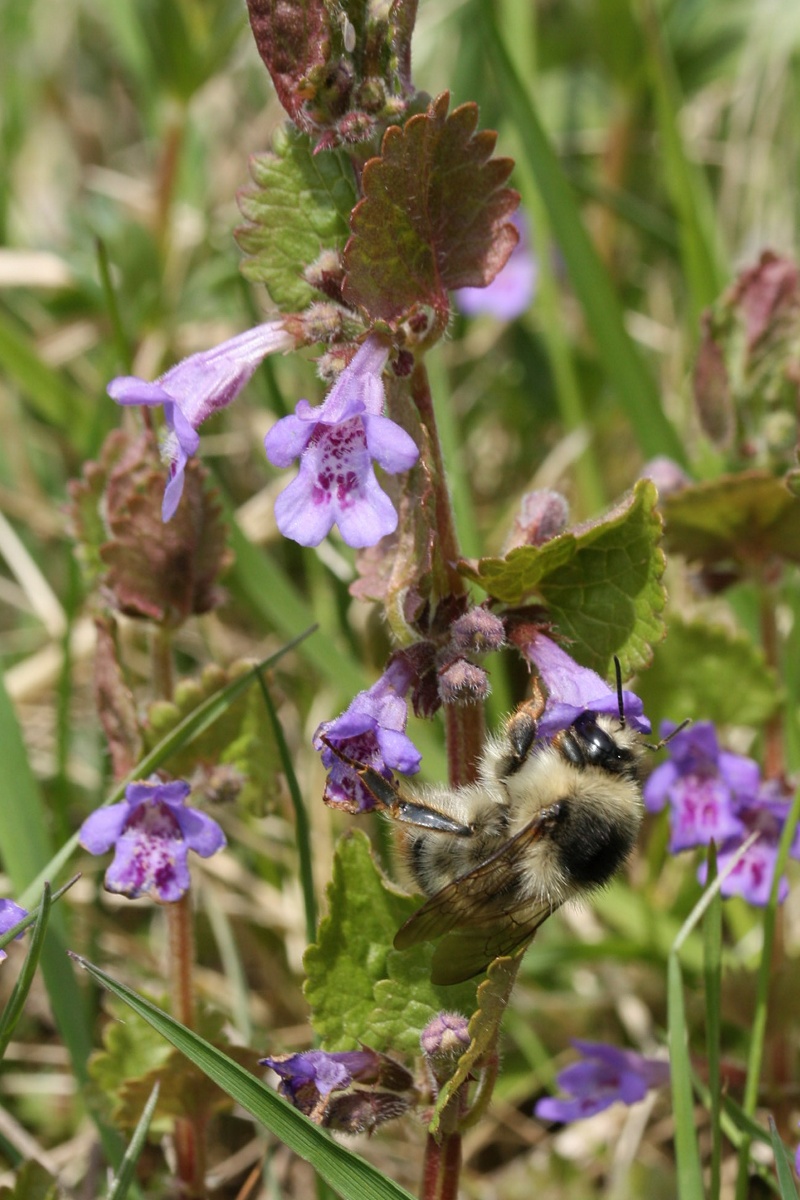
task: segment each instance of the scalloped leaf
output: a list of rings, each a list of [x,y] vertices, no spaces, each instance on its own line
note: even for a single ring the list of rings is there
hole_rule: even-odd
[[[520,959],[527,950],[527,945],[513,955],[496,959],[489,967],[486,978],[481,982],[477,990],[477,1007],[469,1022],[470,1045],[459,1059],[453,1074],[439,1092],[429,1130],[436,1134],[443,1111],[457,1090],[479,1066],[484,1055],[497,1053],[497,1033],[515,981]]]
[[[184,748],[170,757],[169,770],[176,777],[190,777],[200,766],[206,773],[207,790],[215,792],[221,779],[220,766],[228,766],[241,775],[237,789],[240,804],[261,814],[279,790],[277,776],[280,769],[280,758],[271,722],[258,689],[246,688],[211,726]],[[184,680],[177,687],[173,701],[157,701],[150,706],[143,732],[145,752],[149,752],[183,721],[227,684],[251,671],[253,663],[237,662],[226,671],[212,663],[204,669],[200,680]]]
[[[287,126],[275,134],[272,151],[250,157],[250,171],[256,186],[239,191],[238,204],[247,224],[235,231],[236,241],[248,257],[241,264],[242,273],[251,281],[265,284],[274,303],[284,312],[301,311],[321,295],[305,281],[303,272],[325,249],[342,251],[348,232],[348,219],[356,198],[351,167],[345,155],[337,151],[328,151],[314,156],[310,137]]]
[[[614,655],[618,656],[625,678],[648,664],[652,646],[663,638],[664,589],[661,582],[665,560],[658,544],[662,533],[655,486],[648,480],[642,480],[608,513],[596,521],[560,535],[541,545],[517,547],[502,558],[485,558],[475,563],[461,563],[461,572],[497,599],[515,606],[532,597],[542,600],[559,631],[571,639],[567,650],[579,662],[608,677]]]
[[[346,833],[337,846],[328,894],[329,914],[320,925],[317,943],[308,948],[303,961],[307,975],[305,994],[312,1011],[312,1024],[327,1050],[354,1049],[362,1041],[377,1050],[419,1054],[419,1033],[439,1011],[463,1008],[467,1012],[474,1010],[475,986],[435,987],[430,981],[430,964],[434,947],[428,943],[403,952],[393,950],[392,943],[399,926],[419,907],[419,899],[401,892],[386,880],[372,855],[369,840],[359,829]]]
[[[307,97],[306,80],[311,72],[324,66],[330,50],[330,17],[324,0],[293,0],[288,4],[280,0],[247,0],[250,23],[256,45],[271,78],[281,104],[292,119],[301,123],[304,103]]]
[[[95,1053],[90,1061],[90,1075],[113,1105],[113,1120],[120,1129],[130,1130],[136,1127],[156,1081],[160,1084],[158,1099],[151,1124],[153,1130],[170,1128],[176,1116],[189,1112],[198,1117],[233,1105],[229,1096],[198,1067],[163,1040],[143,1017],[134,1013],[118,998],[109,998],[107,1004],[113,1020],[105,1026],[103,1034],[104,1049]],[[254,1071],[257,1063],[257,1053],[243,1048],[232,1048],[223,1033],[224,1016],[201,1006],[198,1011],[196,1033],[243,1065]]]
[[[475,132],[479,113],[475,103],[462,104],[448,116],[449,94],[444,93],[431,104],[427,112],[413,116],[402,126],[390,126],[383,139],[380,156],[367,162],[362,177],[363,196],[351,214],[352,235],[345,248],[345,299],[364,310],[371,320],[398,321],[416,305],[430,305],[444,321],[449,311],[448,290],[465,286],[486,286],[502,268],[519,238],[509,219],[519,201],[518,193],[504,186],[514,164],[507,158],[491,159],[497,137],[493,131]]]
[[[701,621],[686,622],[677,616],[668,621],[666,641],[655,649],[652,664],[637,683],[637,691],[656,730],[664,717],[679,722],[687,718],[694,720],[711,720],[718,724],[749,725],[760,726],[772,716],[784,701],[776,674],[767,664],[764,655],[747,636]]]
[[[736,563],[747,571],[758,570],[774,557],[800,563],[800,500],[789,491],[782,479],[760,470],[719,477],[711,481],[690,485],[663,499],[666,549],[708,566],[723,563]]]

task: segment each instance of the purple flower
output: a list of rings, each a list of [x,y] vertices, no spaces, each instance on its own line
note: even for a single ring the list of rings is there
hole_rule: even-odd
[[[538,272],[537,262],[531,250],[526,216],[518,211],[510,218],[520,236],[517,244],[503,268],[487,287],[467,287],[456,290],[455,296],[459,307],[467,316],[488,314],[502,321],[511,321],[529,309],[535,295]]]
[[[381,1085],[397,1092],[404,1092],[413,1086],[413,1079],[403,1066],[387,1056],[363,1046],[359,1051],[331,1052],[316,1050],[263,1058],[260,1062],[274,1070],[280,1077],[279,1091],[296,1107],[314,1119],[324,1123],[324,1114],[330,1093],[345,1090],[354,1084]]]
[[[134,898],[148,892],[161,902],[173,902],[181,898],[191,884],[186,858],[190,849],[206,858],[225,846],[225,837],[219,825],[205,814],[183,803],[192,789],[187,782],[180,780],[164,783],[154,777],[149,781],[129,784],[122,802],[98,810],[87,818],[80,829],[80,844],[92,854],[102,854],[114,847],[115,856],[105,875],[105,889]]]
[[[384,392],[381,375],[388,357],[388,348],[374,336],[368,338],[339,377],[322,405],[313,409],[305,399],[299,401],[294,414],[280,419],[265,437],[266,455],[275,466],[287,467],[299,456],[299,473],[275,501],[275,515],[280,532],[304,546],[317,546],[337,522],[344,541],[355,549],[374,545],[397,527],[398,516],[390,500],[378,484],[373,467],[375,461],[389,474],[408,470],[418,458],[418,450],[411,436],[383,414]]]
[[[791,805],[791,794],[779,780],[762,781],[756,761],[721,749],[712,722],[700,722],[676,734],[668,744],[670,759],[657,767],[644,787],[645,807],[658,812],[669,803],[671,831],[670,850],[675,852],[714,841],[718,847],[718,868],[720,872],[737,857],[736,865],[720,886],[723,897],[738,895],[754,905],[764,906],[768,901],[776,866],[778,845]],[[760,836],[742,855],[738,855],[742,844],[755,831]],[[796,833],[789,853],[800,859],[800,834]],[[778,897],[782,903],[789,891],[785,878],[780,881]],[[707,863],[702,863],[697,874],[701,884],[707,880]],[[667,736],[675,727],[665,722],[661,736]]]
[[[572,1064],[557,1075],[557,1084],[567,1094],[567,1098],[548,1097],[538,1101],[534,1114],[542,1120],[565,1122],[593,1115],[609,1107],[617,1100],[629,1105],[644,1098],[649,1089],[661,1086],[669,1081],[669,1065],[664,1061],[646,1058],[631,1050],[624,1050],[602,1043],[573,1040],[573,1044],[585,1057],[584,1061]]]
[[[413,775],[419,768],[421,755],[405,732],[407,720],[407,706],[404,698],[412,679],[411,671],[402,660],[394,662],[370,689],[359,693],[340,716],[319,726],[314,736],[314,747],[322,752],[322,763],[329,771],[325,794],[326,802],[350,812],[368,812],[378,807],[378,802],[362,781],[354,767],[342,760],[326,742],[331,744],[359,766],[370,766],[388,780],[392,779],[392,768]]]
[[[538,723],[538,736],[549,738],[570,725],[585,711],[618,715],[619,705],[617,693],[608,686],[596,672],[580,666],[553,641],[539,631],[523,648],[525,654],[534,664],[547,692],[546,708]],[[641,699],[630,691],[623,691],[624,716],[628,725],[638,732],[650,733],[650,723],[643,715],[643,707]]]
[[[645,785],[644,802],[649,811],[660,811],[669,800],[671,808],[671,827],[670,850],[674,852],[709,843],[713,839],[719,847],[729,839],[742,840],[745,827],[736,809],[743,798],[755,796],[759,785],[759,768],[753,760],[720,750],[715,729],[712,722],[699,722],[675,735],[668,744],[670,759],[655,769]],[[676,727],[667,721],[662,727],[662,737],[668,736]]]
[[[0,935],[5,934],[28,915],[27,911],[13,901],[8,899],[0,899]],[[0,963],[7,958],[7,954],[5,950],[0,949]],[[18,939],[23,934],[18,934]]]
[[[167,522],[175,513],[183,491],[183,478],[187,461],[197,450],[199,443],[198,427],[207,418],[233,401],[249,380],[262,360],[271,353],[293,349],[296,343],[281,321],[272,321],[258,326],[211,349],[187,357],[152,383],[136,377],[117,377],[109,384],[107,390],[112,399],[123,405],[162,405],[169,434],[164,442],[163,453],[169,469],[162,509],[162,519]]]

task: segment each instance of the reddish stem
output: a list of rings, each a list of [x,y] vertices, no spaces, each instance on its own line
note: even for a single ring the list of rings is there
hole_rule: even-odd
[[[451,786],[460,786],[477,781],[478,775],[478,768],[483,746],[485,731],[485,714],[483,705],[477,704],[444,706],[447,754],[448,760],[448,776]]]
[[[426,1144],[420,1200],[457,1200],[461,1163],[462,1139],[458,1131],[444,1135],[439,1142],[433,1135],[428,1134]]]
[[[431,471],[435,502],[435,528],[436,538],[434,568],[436,583],[440,596],[462,594],[465,590],[465,583],[455,567],[461,555],[454,520],[427,372],[423,363],[417,363],[411,377],[411,393],[429,438],[431,455]]]

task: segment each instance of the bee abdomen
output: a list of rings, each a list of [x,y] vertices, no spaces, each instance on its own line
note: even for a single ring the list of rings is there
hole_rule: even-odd
[[[549,832],[550,839],[557,848],[560,867],[566,876],[578,886],[599,886],[607,882],[625,862],[634,846],[640,822],[637,812],[633,819],[617,811],[608,812],[597,802],[567,798],[560,802],[558,816]]]

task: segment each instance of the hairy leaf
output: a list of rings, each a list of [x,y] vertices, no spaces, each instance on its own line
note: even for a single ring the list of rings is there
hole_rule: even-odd
[[[513,166],[511,159],[491,159],[497,135],[490,131],[475,132],[479,111],[474,103],[464,104],[448,115],[449,94],[443,94],[425,112],[411,117],[402,128],[392,125],[384,136],[380,157],[369,160],[361,177],[364,196],[351,215],[352,236],[345,249],[346,278],[343,295],[373,318],[396,322],[418,305],[429,305],[443,322],[449,312],[447,289],[488,284],[505,264],[519,237],[509,220],[518,203],[518,193],[504,186]]]
[[[769,668],[763,654],[748,637],[701,621],[688,622],[674,617],[668,624],[666,641],[656,648],[651,665],[637,683],[637,691],[656,730],[664,717],[679,722],[687,718],[694,720],[711,720],[718,724],[761,725],[773,715],[782,702],[781,690],[774,671]]]
[[[470,1045],[459,1060],[454,1073],[440,1091],[431,1123],[429,1128],[432,1133],[436,1132],[443,1111],[457,1090],[479,1066],[483,1057],[496,1054],[498,1029],[516,977],[520,958],[525,952],[526,946],[512,956],[496,959],[490,966],[486,978],[479,986],[477,992],[478,1007],[472,1016],[469,1025]]]
[[[668,550],[709,567],[731,565],[747,571],[760,571],[775,557],[800,563],[800,500],[791,494],[781,479],[761,470],[720,477],[714,480],[688,486],[664,499],[665,543]]]
[[[471,564],[462,564],[462,572],[497,599],[515,605],[534,598],[546,604],[549,617],[560,632],[571,639],[567,649],[576,660],[608,676],[614,655],[619,657],[625,677],[649,663],[650,647],[663,637],[662,611],[666,599],[661,581],[665,561],[658,544],[662,527],[656,507],[657,493],[651,481],[642,479],[617,506],[598,520],[555,537],[540,546],[524,546],[513,549],[503,558],[486,558]]]
[[[431,1018],[443,1009],[474,1008],[475,985],[441,988],[430,983],[430,964],[433,948],[430,943],[400,953],[391,947],[398,928],[419,906],[419,899],[402,893],[387,881],[374,860],[367,837],[360,831],[353,831],[338,842],[328,896],[329,914],[321,923],[317,943],[307,949],[304,961],[307,977],[305,993],[312,1010],[312,1024],[327,1050],[354,1049],[362,1041],[379,1051],[419,1053],[419,1034]]]
[[[275,134],[272,152],[256,155],[250,159],[250,169],[256,187],[241,190],[238,197],[239,207],[248,224],[235,231],[238,244],[248,256],[242,264],[242,272],[249,279],[266,285],[275,304],[284,312],[299,311],[321,296],[305,280],[303,270],[316,261],[323,250],[341,250],[347,237],[349,213],[356,199],[352,171],[346,156],[337,151],[328,151],[314,156],[310,137],[288,127]]]
[[[260,54],[270,74],[279,100],[291,118],[299,123],[303,124],[303,107],[307,92],[305,85],[308,77],[313,70],[324,66],[330,49],[329,28],[330,17],[324,0],[292,0],[291,4],[282,0],[248,0],[248,9],[253,36]]]
[[[109,998],[107,1005],[114,1019],[105,1026],[103,1034],[104,1049],[94,1054],[90,1063],[90,1074],[113,1106],[114,1121],[120,1129],[134,1129],[157,1081],[161,1084],[152,1123],[153,1129],[168,1129],[176,1117],[190,1111],[196,1118],[231,1106],[230,1098],[198,1067],[163,1040],[146,1021],[116,998]],[[197,1033],[249,1069],[255,1069],[257,1061],[256,1052],[231,1047],[223,1032],[223,1016],[201,1008],[197,1016]]]
[[[217,577],[231,559],[226,547],[226,532],[217,498],[206,486],[207,471],[194,459],[186,467],[184,496],[173,519],[165,525],[160,517],[165,476],[154,436],[149,432],[135,438],[117,429],[106,439],[98,462],[88,462],[84,468],[83,479],[72,484],[71,518],[80,553],[93,586],[102,586],[106,602],[124,614],[174,626],[193,614],[206,613],[220,601]]]

